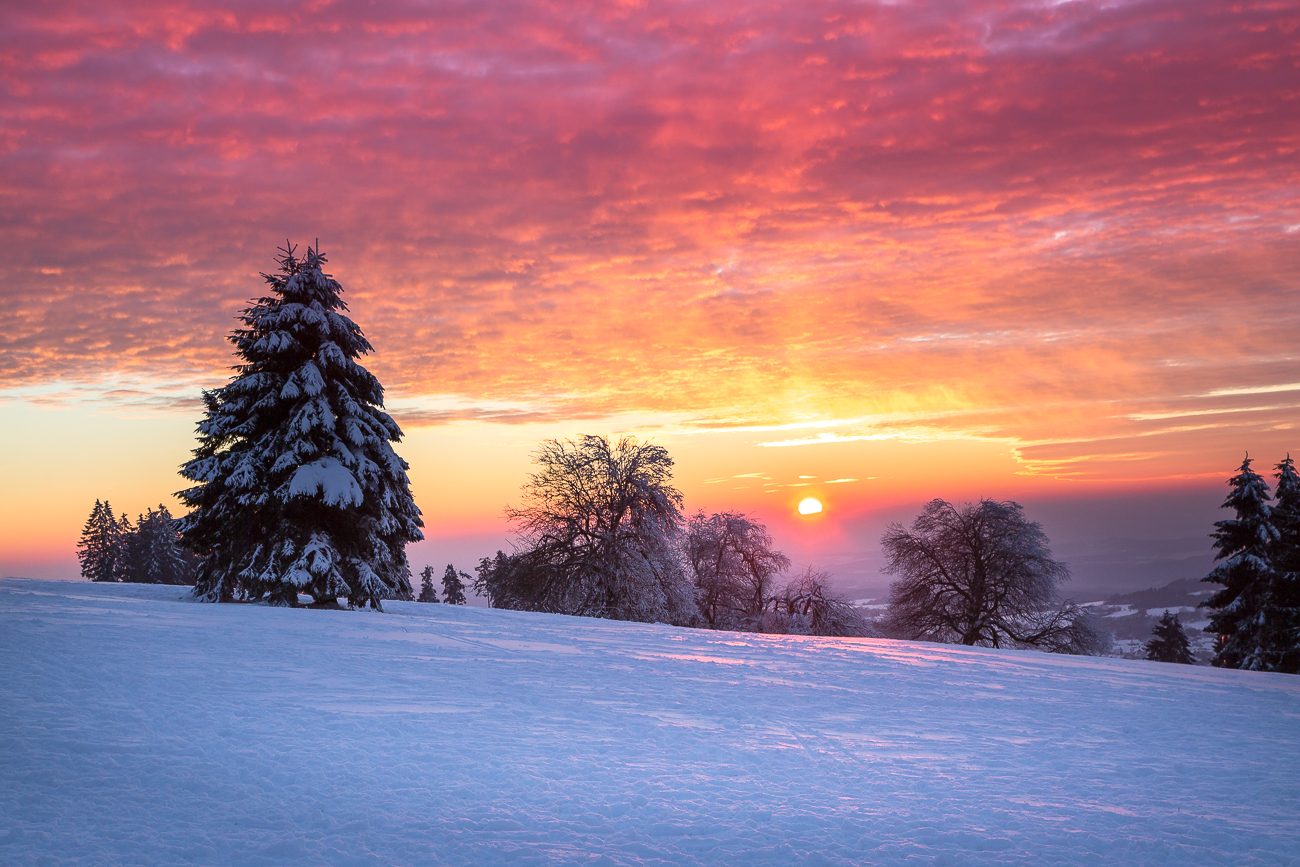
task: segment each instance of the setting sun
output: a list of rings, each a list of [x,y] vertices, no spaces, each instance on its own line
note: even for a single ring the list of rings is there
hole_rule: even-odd
[[[798,510],[801,515],[808,515],[822,512],[823,508],[822,504],[816,498],[806,498],[799,503]]]

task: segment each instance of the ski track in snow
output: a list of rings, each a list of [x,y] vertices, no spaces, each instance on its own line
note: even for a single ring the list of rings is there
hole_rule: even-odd
[[[871,640],[759,636],[439,605],[386,602],[387,614],[189,603],[185,588],[0,580],[0,864],[110,865],[693,864],[1300,864],[1300,677],[1126,661]]]

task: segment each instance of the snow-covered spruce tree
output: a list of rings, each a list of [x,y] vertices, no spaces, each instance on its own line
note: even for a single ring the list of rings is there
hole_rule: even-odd
[[[78,557],[83,578],[97,582],[110,582],[118,580],[120,552],[120,528],[109,503],[97,499],[82,532],[78,547]]]
[[[310,246],[301,259],[290,244],[280,252],[278,272],[264,276],[272,292],[243,311],[240,327],[229,336],[240,360],[234,378],[222,388],[204,393],[207,414],[198,427],[199,445],[180,473],[196,485],[178,494],[191,511],[182,521],[182,542],[199,555],[195,596],[208,601],[257,600],[293,606],[301,592],[326,605],[346,596],[351,606],[381,608],[382,598],[412,598],[405,544],[421,539],[422,520],[409,490],[408,464],[392,450],[402,431],[383,408],[383,387],[356,359],[373,348],[347,315],[340,284],[321,270],[327,260]]]
[[[1195,660],[1190,648],[1190,644],[1184,629],[1177,615],[1166,610],[1158,624],[1152,630],[1153,637],[1144,644],[1147,660],[1183,664],[1194,664]]]
[[[434,568],[430,565],[426,565],[421,573],[421,586],[419,594],[416,601],[422,603],[438,603],[439,599],[433,584]]]
[[[1300,476],[1289,454],[1275,466],[1275,496],[1272,511],[1272,521],[1278,536],[1271,555],[1272,574],[1263,614],[1264,635],[1262,642],[1266,650],[1266,667],[1271,670],[1289,673],[1300,673]]]
[[[448,564],[442,578],[443,598],[447,604],[458,605],[465,605],[467,601],[464,591],[465,587],[464,581],[471,580],[469,575],[463,572],[457,573],[452,564]]]
[[[118,526],[116,546],[116,568],[115,581],[126,582],[132,581],[131,573],[132,565],[131,557],[133,548],[136,543],[136,530],[125,511],[118,518]]]
[[[1222,507],[1234,509],[1236,518],[1216,522],[1214,547],[1219,550],[1215,561],[1222,561],[1202,581],[1223,585],[1201,606],[1210,609],[1209,631],[1217,635],[1213,665],[1228,668],[1262,668],[1266,665],[1265,626],[1262,616],[1265,598],[1272,580],[1271,557],[1278,542],[1278,533],[1272,522],[1269,487],[1264,479],[1249,468],[1252,461],[1247,455],[1236,475],[1229,480],[1230,492]]]

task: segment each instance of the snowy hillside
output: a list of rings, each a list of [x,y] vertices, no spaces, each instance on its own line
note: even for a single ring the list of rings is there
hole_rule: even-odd
[[[1121,660],[1074,658],[881,641],[741,635],[436,605],[390,604],[386,614],[188,603],[179,588],[23,581],[0,580],[0,864],[807,864],[915,863],[1300,864],[1300,678]]]

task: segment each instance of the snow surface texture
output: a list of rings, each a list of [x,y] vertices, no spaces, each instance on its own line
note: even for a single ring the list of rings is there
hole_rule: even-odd
[[[744,635],[442,605],[386,602],[387,614],[186,603],[184,588],[11,580],[0,581],[0,864],[404,865],[417,864],[1300,864],[1300,677],[874,640]]]

